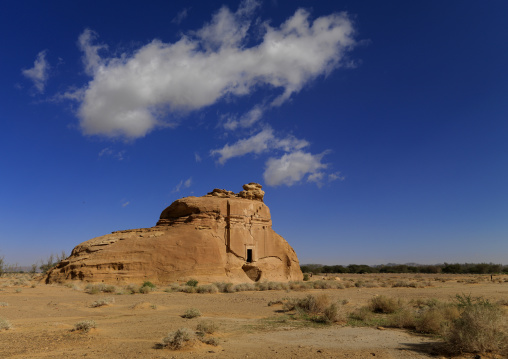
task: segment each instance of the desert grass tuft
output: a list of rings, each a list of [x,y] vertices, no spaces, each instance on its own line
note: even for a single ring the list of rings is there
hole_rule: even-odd
[[[185,311],[185,312],[181,317],[183,318],[190,319],[198,317],[202,316],[201,315],[201,313],[198,309],[194,308],[190,308]]]

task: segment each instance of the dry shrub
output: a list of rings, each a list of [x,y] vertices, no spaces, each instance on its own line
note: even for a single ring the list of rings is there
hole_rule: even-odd
[[[471,297],[463,296],[464,301],[461,303],[459,298],[459,306],[464,307],[460,317],[453,322],[446,336],[446,340],[449,350],[455,353],[469,352],[472,353],[498,352],[508,352],[508,321],[505,313],[503,309],[479,298],[473,299]]]
[[[417,320],[415,311],[408,307],[403,307],[402,309],[394,313],[391,317],[389,321],[389,326],[394,327],[408,329],[415,329],[416,324]]]
[[[330,300],[327,294],[322,294],[318,296],[309,295],[298,301],[297,306],[305,311],[305,312],[315,314],[323,312],[330,304]]]
[[[213,334],[218,328],[218,327],[214,322],[210,321],[203,321],[198,324],[196,330],[199,332],[206,334]]]
[[[92,329],[96,328],[96,324],[95,321],[91,320],[83,320],[85,321],[81,321],[75,324],[74,329],[76,331],[82,331],[86,333]]]
[[[415,327],[416,331],[423,333],[434,334],[439,334],[445,321],[445,318],[442,312],[437,308],[430,308],[422,313],[418,319]]]
[[[152,288],[148,286],[144,286],[144,285],[139,288],[139,293],[143,294],[147,294],[152,291],[153,291],[153,288]]]
[[[185,313],[181,316],[184,318],[190,319],[194,318],[199,317],[201,316],[201,312],[198,309],[194,308],[189,308],[191,309],[187,309]]]
[[[289,288],[292,290],[299,291],[303,291],[308,289],[307,283],[299,282],[290,282],[289,284]]]
[[[219,292],[219,290],[215,284],[211,284],[207,285],[201,285],[196,288],[196,291],[199,293],[210,293],[210,294]]]
[[[370,299],[369,303],[369,307],[372,312],[377,313],[383,313],[388,314],[393,313],[402,307],[401,303],[396,301],[392,298],[390,298],[380,295],[382,296],[377,296]]]
[[[112,293],[116,292],[116,287],[112,285],[108,285],[101,283],[99,284],[89,284],[85,287],[84,291],[89,294],[96,294],[101,292],[108,293]]]
[[[213,337],[209,338],[206,338],[201,340],[203,343],[214,346],[218,346],[219,344],[219,340],[217,338]]]
[[[8,320],[1,318],[0,319],[0,331],[3,330],[8,330],[12,328],[12,326]]]
[[[325,308],[322,316],[323,322],[331,323],[336,322],[344,321],[346,318],[345,314],[341,307],[334,303],[332,303],[332,304]]]
[[[353,311],[349,316],[352,319],[364,322],[369,321],[373,316],[371,309],[367,307],[362,307]]]
[[[256,289],[256,287],[251,283],[242,283],[238,284],[233,287],[234,291],[238,292],[247,291],[255,291]]]
[[[91,304],[90,307],[94,308],[108,305],[115,302],[114,298],[104,298],[96,301]]]
[[[419,287],[418,283],[414,282],[404,281],[399,281],[392,284],[392,287],[402,287],[417,288]]]
[[[330,299],[327,294],[322,294],[317,296],[309,295],[301,299],[289,298],[283,302],[283,311],[289,311],[296,310],[303,318],[317,322],[324,323],[328,323],[337,322],[345,319],[345,316],[341,306],[336,303],[331,303]]]
[[[194,334],[187,328],[181,328],[176,331],[168,334],[168,336],[164,338],[161,344],[163,348],[168,348],[174,350],[178,350],[183,348],[193,343],[194,339]]]
[[[234,285],[233,283],[225,282],[217,282],[213,284],[218,288],[219,292],[226,293],[230,293],[234,292]]]

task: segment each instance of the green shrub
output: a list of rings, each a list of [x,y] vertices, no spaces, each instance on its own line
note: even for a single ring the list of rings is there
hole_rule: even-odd
[[[191,279],[187,281],[186,284],[188,286],[192,287],[196,287],[198,283],[198,280],[195,279]]]
[[[310,275],[308,273],[304,273],[303,276],[303,281],[309,281],[310,279]]]
[[[153,283],[149,281],[145,281],[142,285],[142,287],[148,287],[152,289],[155,289],[156,287]]]
[[[192,342],[194,338],[194,334],[190,330],[186,328],[181,328],[176,331],[168,334],[168,336],[164,338],[161,344],[163,348],[168,348],[173,350],[177,350],[181,349],[186,346]]]
[[[198,309],[194,308],[189,308],[191,309],[187,309],[185,313],[181,316],[184,318],[190,319],[194,318],[199,317],[201,316],[201,312]]]

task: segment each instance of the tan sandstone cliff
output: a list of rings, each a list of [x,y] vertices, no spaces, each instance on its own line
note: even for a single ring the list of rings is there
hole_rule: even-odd
[[[259,184],[251,183],[243,186],[244,190],[237,194],[230,191],[216,189],[202,197],[187,197],[175,201],[161,213],[160,218],[155,227],[120,231],[89,240],[75,247],[69,257],[61,262],[49,272],[46,278],[46,283],[80,280],[91,282],[122,283],[138,283],[149,280],[157,284],[166,284],[176,281],[183,281],[193,278],[203,282],[224,281],[233,282],[302,280],[302,275],[296,254],[289,244],[279,235],[272,230],[272,223],[269,209],[263,202],[264,193]]]

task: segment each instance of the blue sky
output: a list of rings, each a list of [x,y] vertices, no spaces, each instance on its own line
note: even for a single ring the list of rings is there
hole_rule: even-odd
[[[201,196],[218,187],[239,192],[243,183],[258,182],[265,188],[265,203],[270,207],[275,230],[289,241],[303,263],[344,264],[491,262],[508,264],[508,29],[506,23],[507,1],[412,1],[248,1],[240,2],[208,1],[167,2],[103,1],[44,1],[3,2],[0,6],[0,153],[0,255],[9,263],[28,265],[92,238],[117,230],[154,226],[161,211],[174,200],[189,195]]]

